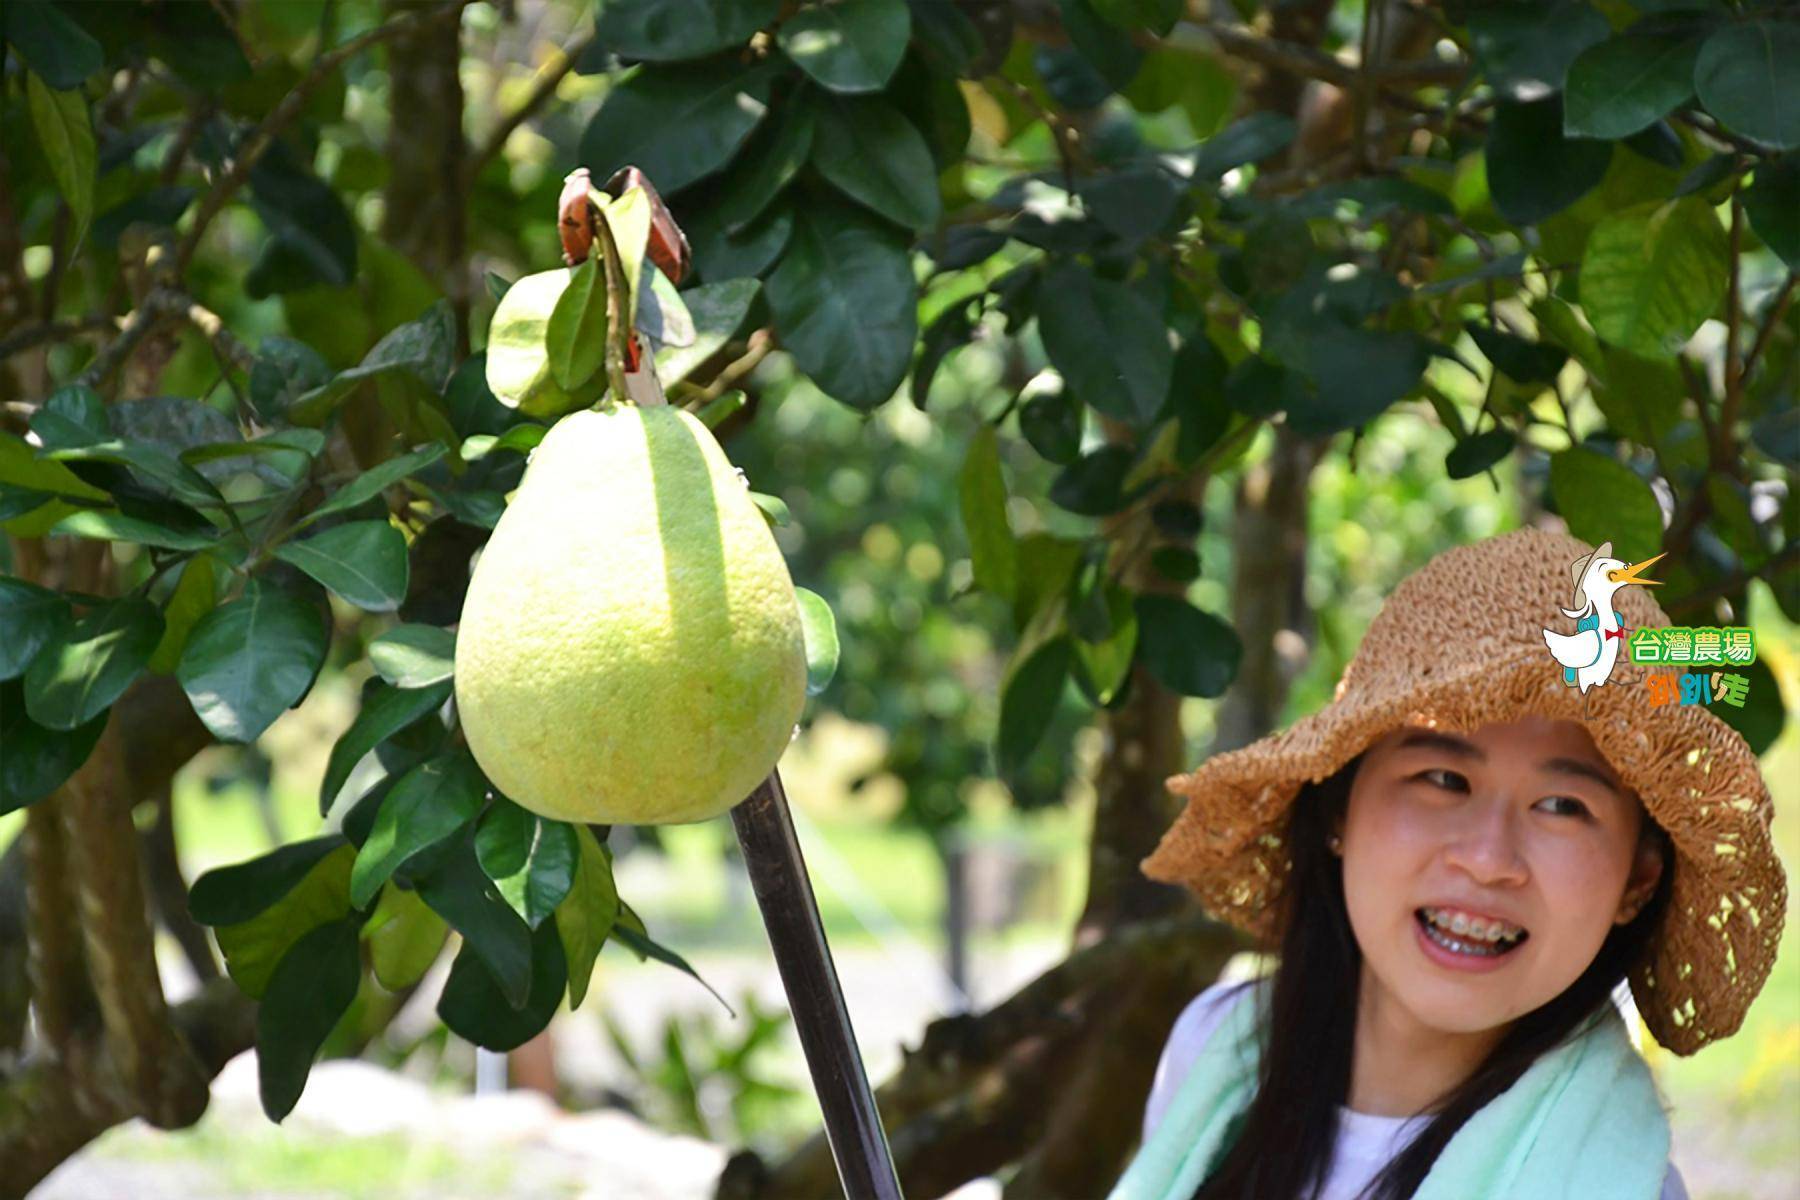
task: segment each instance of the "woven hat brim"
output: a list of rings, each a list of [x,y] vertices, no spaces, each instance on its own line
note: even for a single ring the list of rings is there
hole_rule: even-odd
[[[1400,693],[1371,703],[1353,693],[1257,743],[1214,756],[1192,772],[1168,777],[1167,789],[1189,801],[1140,868],[1148,878],[1189,887],[1212,914],[1269,943],[1289,861],[1282,837],[1293,801],[1304,784],[1327,779],[1390,730],[1406,724],[1464,733],[1535,714],[1584,724],[1596,747],[1670,837],[1675,849],[1670,899],[1649,960],[1632,972],[1631,985],[1640,1012],[1659,1043],[1682,1056],[1737,1030],[1772,967],[1787,909],[1786,880],[1768,833],[1773,803],[1754,754],[1738,732],[1700,705],[1651,705],[1643,681],[1650,673],[1679,673],[1676,668],[1620,665],[1610,682],[1583,695],[1562,683],[1554,663],[1542,651],[1447,670]]]

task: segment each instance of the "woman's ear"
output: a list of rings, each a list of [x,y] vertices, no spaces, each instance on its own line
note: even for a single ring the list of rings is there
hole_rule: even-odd
[[[1661,840],[1654,835],[1655,828],[1646,816],[1642,834],[1638,841],[1633,863],[1614,921],[1615,925],[1624,925],[1633,920],[1654,894],[1666,866]]]

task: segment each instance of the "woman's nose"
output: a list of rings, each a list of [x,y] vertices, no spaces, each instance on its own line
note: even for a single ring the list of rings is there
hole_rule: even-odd
[[[1522,884],[1528,879],[1529,872],[1518,843],[1518,833],[1508,805],[1499,797],[1468,807],[1469,821],[1451,840],[1446,853],[1448,862],[1482,884],[1496,886]]]

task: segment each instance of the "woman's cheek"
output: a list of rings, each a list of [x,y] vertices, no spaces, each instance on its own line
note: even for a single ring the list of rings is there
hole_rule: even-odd
[[[1598,840],[1553,835],[1539,840],[1531,855],[1533,875],[1542,906],[1541,920],[1547,923],[1545,949],[1556,948],[1556,957],[1568,960],[1559,964],[1559,973],[1567,973],[1571,981],[1581,973],[1597,953],[1613,923],[1629,866]]]

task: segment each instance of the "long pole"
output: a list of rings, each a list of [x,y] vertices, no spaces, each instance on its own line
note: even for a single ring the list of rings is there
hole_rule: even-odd
[[[730,812],[823,1115],[826,1134],[847,1200],[904,1200],[887,1141],[861,1059],[778,771],[773,771],[751,795]]]
[[[778,772],[773,770],[751,795],[732,809],[732,819],[823,1114],[827,1136],[847,1200],[903,1200],[891,1154],[863,1066]],[[579,263],[597,241],[603,254],[610,299],[607,362],[615,396],[647,407],[667,404],[652,354],[638,342],[638,370],[628,370],[633,340],[639,336],[624,319],[624,298],[634,283],[623,278],[618,247],[585,167],[569,174],[558,208],[559,230],[564,234],[565,262]],[[640,176],[655,209],[661,209],[653,189]],[[566,222],[562,213],[573,204],[578,214]],[[676,230],[673,219],[664,213],[669,229]]]

